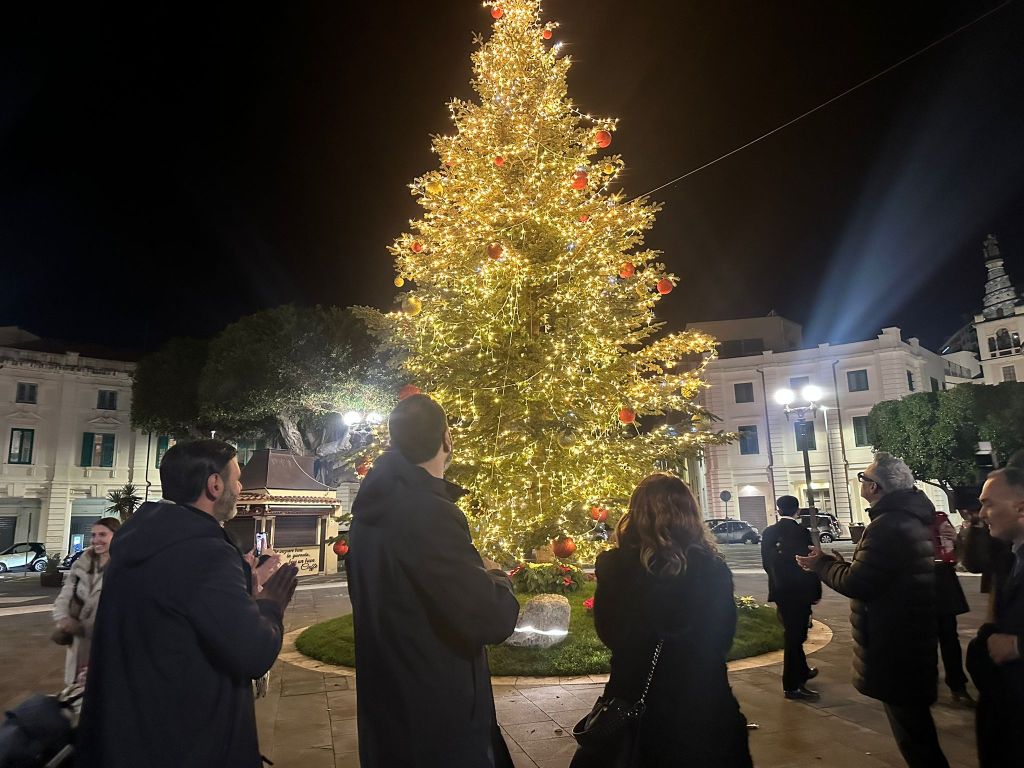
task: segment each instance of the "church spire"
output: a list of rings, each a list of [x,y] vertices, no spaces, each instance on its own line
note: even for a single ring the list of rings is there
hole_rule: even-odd
[[[993,235],[989,234],[983,244],[983,250],[985,257],[985,262],[988,273],[983,304],[983,313],[985,320],[1014,315],[1014,307],[1019,303],[1017,293],[1004,268],[998,241]]]

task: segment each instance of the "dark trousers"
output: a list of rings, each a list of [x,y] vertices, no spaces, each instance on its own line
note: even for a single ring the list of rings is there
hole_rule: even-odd
[[[884,707],[899,749],[909,768],[949,768],[948,763],[941,749],[929,705],[894,705],[885,703]]]
[[[811,607],[810,603],[805,601],[784,601],[777,601],[777,611],[784,630],[784,651],[783,684],[784,691],[792,691],[801,687],[807,682],[808,668],[803,646],[807,638]]]
[[[945,682],[952,692],[960,692],[966,690],[967,678],[963,666],[962,650],[957,629],[957,615],[938,615],[938,637],[943,665],[945,672]]]

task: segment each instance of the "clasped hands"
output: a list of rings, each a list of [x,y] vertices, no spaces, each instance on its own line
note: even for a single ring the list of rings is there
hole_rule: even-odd
[[[809,554],[804,556],[796,555],[795,559],[798,565],[804,570],[808,572],[813,572],[817,564],[822,557],[828,557],[836,560],[839,562],[846,562],[842,554],[837,550],[833,549],[831,555],[825,555],[819,546],[811,546],[808,548]]]

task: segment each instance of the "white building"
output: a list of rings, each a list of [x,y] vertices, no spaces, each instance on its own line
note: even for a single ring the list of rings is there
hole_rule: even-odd
[[[986,283],[982,312],[974,317],[974,325],[985,384],[1024,381],[1024,352],[1021,341],[1024,336],[1024,305],[1004,268],[1004,263],[996,238],[989,234],[984,243],[984,251],[988,276]]]
[[[740,517],[760,529],[773,520],[774,500],[783,495],[795,495],[806,506],[808,497],[802,449],[798,448],[795,417],[788,418],[773,396],[782,387],[798,392],[810,383],[823,390],[824,414],[818,412],[808,444],[814,503],[819,510],[833,512],[842,523],[866,522],[865,504],[859,495],[858,474],[872,461],[872,449],[867,436],[867,415],[877,402],[905,397],[912,392],[944,389],[970,380],[978,370],[968,357],[948,360],[922,347],[916,338],[902,340],[900,328],[884,328],[877,338],[859,342],[800,349],[799,325],[774,315],[762,318],[688,325],[716,336],[722,343],[722,356],[707,368],[706,406],[722,420],[721,428],[739,434],[739,439],[730,445],[709,447],[705,457],[707,487],[702,501],[707,517]],[[940,509],[949,509],[945,495],[936,487],[921,485]],[[729,491],[733,499],[723,503],[720,492]],[[761,346],[760,354],[747,353]]]
[[[67,553],[75,542],[86,544],[92,523],[106,515],[107,493],[133,481],[142,497],[160,498],[158,463],[168,439],[133,431],[130,424],[131,391],[134,362],[109,358],[117,355],[82,348],[78,351],[65,351],[67,345],[57,345],[14,327],[0,327],[0,427],[4,450],[0,474],[0,549],[19,541],[42,541],[50,553]]]

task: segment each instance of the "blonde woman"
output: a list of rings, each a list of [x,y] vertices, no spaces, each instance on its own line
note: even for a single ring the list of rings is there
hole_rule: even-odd
[[[90,547],[75,561],[54,604],[53,615],[57,630],[73,638],[67,652],[65,668],[65,685],[72,685],[88,665],[93,624],[100,597],[104,570],[110,559],[109,549],[112,538],[121,525],[117,518],[109,517],[98,520],[92,527]]]

